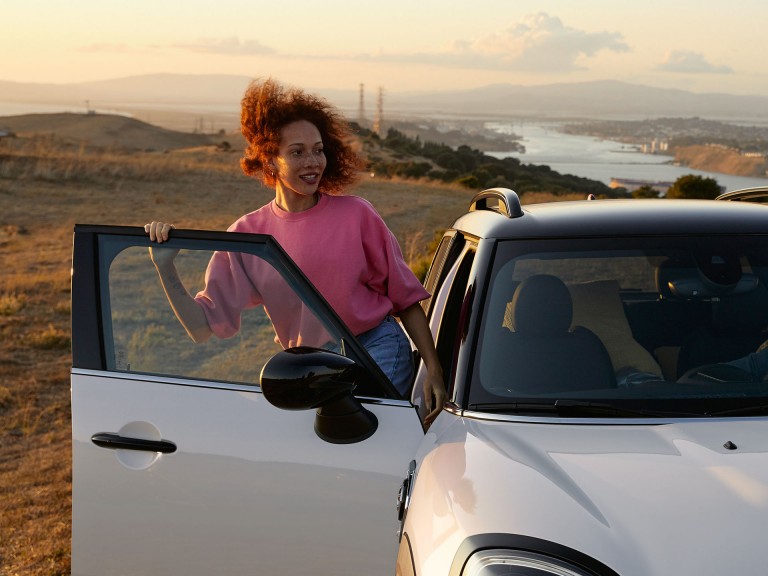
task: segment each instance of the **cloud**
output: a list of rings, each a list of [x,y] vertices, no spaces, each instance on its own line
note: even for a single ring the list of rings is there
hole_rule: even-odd
[[[237,37],[230,37],[226,38],[202,38],[190,43],[172,45],[173,47],[184,50],[200,53],[218,54],[227,55],[257,55],[274,54],[274,50],[262,44],[256,40],[246,40],[242,41]]]
[[[125,54],[134,53],[163,52],[170,48],[198,53],[203,53],[225,55],[259,55],[272,54],[276,52],[271,48],[266,46],[255,40],[248,40],[242,41],[237,37],[230,37],[226,38],[203,38],[187,43],[179,43],[171,45],[144,45],[138,46],[121,43],[101,43],[82,46],[77,50],[82,52],[97,53],[121,53]]]
[[[135,48],[123,43],[118,44],[114,43],[98,43],[96,44],[92,44],[79,47],[77,51],[89,53],[130,53],[143,52],[146,50],[138,50]]]
[[[392,60],[419,63],[437,64],[447,66],[550,73],[568,72],[584,68],[583,61],[601,51],[628,52],[629,48],[621,34],[610,32],[588,32],[565,26],[559,18],[540,13],[528,16],[506,29],[471,40],[458,40],[441,52],[410,54],[393,54],[379,53],[368,58],[379,60]]]
[[[708,62],[702,54],[696,52],[684,50],[676,50],[667,53],[662,61],[657,68],[662,71],[680,73],[707,74],[729,74],[733,73],[733,69],[728,66],[716,66]]]

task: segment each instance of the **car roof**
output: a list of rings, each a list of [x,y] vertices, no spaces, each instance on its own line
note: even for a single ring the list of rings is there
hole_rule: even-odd
[[[598,237],[607,236],[705,234],[768,233],[768,213],[765,206],[741,202],[717,202],[709,200],[635,199],[620,200],[589,200],[523,205],[519,216],[508,216],[490,208],[477,208],[473,202],[469,211],[455,222],[453,228],[477,237],[493,239],[516,238]]]

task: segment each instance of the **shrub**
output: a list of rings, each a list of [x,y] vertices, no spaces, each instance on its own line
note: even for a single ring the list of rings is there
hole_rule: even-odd
[[[69,333],[59,329],[50,324],[48,328],[29,337],[29,341],[30,345],[36,348],[49,350],[56,349],[66,349],[70,347],[71,343],[71,339]]]
[[[26,303],[26,299],[23,295],[21,296],[12,293],[10,294],[4,294],[0,295],[0,316],[11,316],[23,309]]]
[[[715,199],[722,191],[716,180],[712,178],[689,174],[679,177],[669,189],[667,193],[667,198],[691,199]]]

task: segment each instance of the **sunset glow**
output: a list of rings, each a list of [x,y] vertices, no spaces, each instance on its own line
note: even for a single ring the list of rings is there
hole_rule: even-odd
[[[401,91],[439,90],[502,83],[526,85],[608,79],[689,91],[768,95],[768,65],[762,56],[764,25],[768,20],[768,3],[758,0],[703,5],[695,1],[619,3],[607,0],[568,2],[561,0],[479,0],[472,2],[453,0],[410,2],[403,0],[357,3],[329,0],[324,2],[297,0],[289,3],[234,0],[211,2],[91,0],[36,0],[4,6],[0,50],[7,56],[0,60],[0,80],[43,83],[71,83],[154,73],[271,75],[293,83],[316,88],[348,88],[360,83]]]

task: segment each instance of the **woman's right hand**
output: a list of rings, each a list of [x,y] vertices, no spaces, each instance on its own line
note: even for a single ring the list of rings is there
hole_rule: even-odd
[[[152,223],[145,224],[144,229],[149,235],[151,241],[159,243],[163,243],[169,239],[170,231],[176,227],[172,224],[156,221],[150,222]]]
[[[170,235],[170,231],[175,229],[175,225],[167,223],[154,221],[146,224],[144,228],[150,237],[150,241],[160,244],[168,240]],[[159,270],[172,264],[179,251],[178,249],[174,249],[162,248],[150,246],[149,250],[152,261]]]

